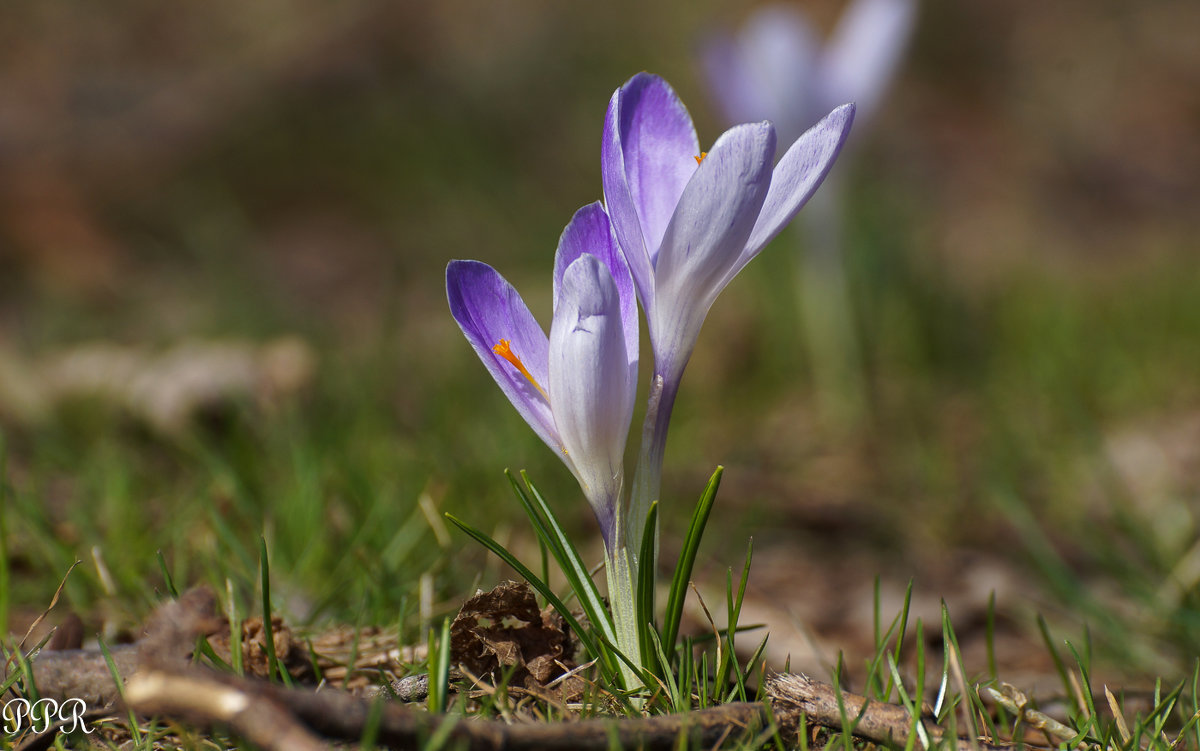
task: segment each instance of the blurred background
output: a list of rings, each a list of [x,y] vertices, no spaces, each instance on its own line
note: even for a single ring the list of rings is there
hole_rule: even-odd
[[[126,634],[163,591],[167,573],[181,586],[207,582],[253,603],[260,534],[268,539],[280,608],[298,623],[407,623],[414,613],[439,615],[510,574],[439,520],[447,510],[537,556],[501,470],[526,468],[585,541],[596,528],[570,476],[506,403],[459,333],[445,306],[443,268],[452,257],[485,260],[514,282],[541,321],[549,322],[551,260],[560,230],[577,207],[601,198],[598,144],[611,92],[640,69],[664,75],[688,105],[705,146],[726,127],[700,68],[701,39],[744,22],[748,6],[723,0],[585,3],[518,0],[213,2],[181,5],[132,0],[79,4],[14,1],[0,11],[0,422],[3,471],[0,631],[23,632],[77,558],[64,593],[91,633]],[[770,624],[772,660],[821,671],[843,650],[853,666],[869,651],[876,578],[885,623],[913,578],[916,612],[935,625],[943,597],[977,668],[992,593],[1001,674],[1045,669],[1034,614],[1043,613],[1060,636],[1088,639],[1111,671],[1181,677],[1200,647],[1200,178],[1200,5],[1183,0],[1136,4],[1091,0],[968,5],[925,0],[891,90],[836,172],[845,196],[844,259],[866,408],[851,420],[818,410],[795,285],[796,237],[782,236],[728,288],[713,309],[684,382],[666,458],[664,561],[714,465],[727,467],[697,580],[716,599],[754,536],[755,562],[745,620]],[[802,2],[820,34],[834,28],[842,2]]]

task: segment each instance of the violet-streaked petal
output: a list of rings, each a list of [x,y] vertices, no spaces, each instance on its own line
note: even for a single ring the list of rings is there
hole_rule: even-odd
[[[509,341],[513,353],[517,355],[532,377],[545,389],[549,379],[549,349],[547,337],[515,289],[497,272],[486,264],[478,261],[456,260],[450,262],[446,270],[447,294],[451,313],[484,365],[517,410],[544,442],[561,456],[561,444],[548,401],[515,366],[492,350],[502,339]]]
[[[606,200],[618,240],[628,254],[641,247],[652,265],[679,198],[696,168],[695,157],[699,156],[699,145],[690,115],[671,87],[660,77],[641,72],[632,78],[615,93],[606,116],[604,144],[602,148],[602,178]],[[644,270],[640,261],[630,260],[631,269],[642,293]],[[632,226],[630,207],[636,214],[641,236],[639,243]]]
[[[775,167],[767,195],[756,223],[738,262],[731,267],[726,283],[791,221],[824,180],[844,144],[854,118],[855,105],[847,104],[839,107],[802,135],[790,148]]]
[[[855,0],[844,12],[824,50],[820,66],[820,103],[825,110],[847,101],[856,102],[859,119],[869,118],[873,114],[898,66],[914,27],[917,5],[916,0]]]
[[[735,126],[720,137],[700,166],[681,198],[663,242],[656,271],[657,287],[654,308],[648,312],[650,334],[659,360],[668,354],[660,349],[680,331],[687,331],[684,341],[694,341],[690,329],[698,330],[704,315],[722,287],[728,270],[737,262],[753,227],[770,185],[775,142],[774,130],[769,122]]]
[[[585,253],[593,256],[607,268],[617,288],[620,300],[620,313],[623,330],[630,359],[629,364],[636,374],[638,355],[638,326],[637,299],[631,273],[624,257],[617,245],[608,217],[601,202],[595,202],[578,210],[562,233],[555,258],[554,285],[554,297],[556,309],[563,273],[577,259]]]
[[[549,373],[551,406],[563,447],[605,534],[606,545],[612,542],[616,505],[620,502],[623,479],[623,459],[636,391],[635,375],[629,371],[619,289],[605,265],[594,256],[583,253],[564,270],[551,329]]]
[[[620,89],[612,97],[605,119],[601,152],[602,185],[605,205],[617,243],[628,265],[644,308],[649,310],[654,294],[654,269],[650,250],[646,246],[639,216],[626,175],[624,155],[622,150],[619,128],[617,124],[620,94]]]

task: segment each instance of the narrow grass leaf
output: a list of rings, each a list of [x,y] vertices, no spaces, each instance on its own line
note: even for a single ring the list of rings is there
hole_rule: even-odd
[[[270,592],[269,562],[265,538],[260,536],[260,561],[263,625],[263,633],[268,664],[268,675],[277,674],[282,682],[288,686],[292,685],[291,676],[278,660],[275,650]]]
[[[851,723],[845,704],[842,686],[842,678],[844,665],[842,655],[839,654],[838,665],[835,673],[833,686],[841,724],[841,740],[845,751],[854,751],[853,740],[853,734],[856,723]],[[863,710],[865,711],[868,703],[864,701]]]
[[[738,631],[738,625],[752,559],[752,547],[753,539],[748,542],[747,553],[738,587],[735,595],[731,570],[727,574],[726,600],[727,610],[727,627],[725,636],[726,648],[722,655],[721,663],[718,668],[718,680],[721,686],[727,685],[730,677],[730,669],[736,666],[735,643],[735,636]]]
[[[127,706],[124,688],[124,678],[121,676],[105,640],[99,639],[99,647],[103,656],[110,675],[113,680],[122,704]],[[143,743],[143,737],[136,716],[132,710],[128,710],[129,731],[136,746],[140,747]]]
[[[710,513],[713,506],[723,472],[723,466],[718,466],[711,477],[695,507],[684,541],[683,547],[673,575],[668,595],[662,630],[662,642],[669,658],[673,658],[678,630],[682,616],[683,607],[697,554]]]
[[[18,649],[15,654],[20,670],[20,677],[22,681],[22,687],[28,698],[35,703],[41,699],[40,692],[36,684],[32,667],[32,663],[29,657]],[[110,672],[112,667],[110,664]]]
[[[970,738],[977,738],[979,734],[976,722],[974,708],[971,698],[974,694],[969,689],[966,683],[966,671],[962,661],[961,650],[950,616],[947,604],[943,599],[941,605],[943,624],[943,639],[947,646],[951,669],[958,683],[963,712],[968,725],[967,730]]]
[[[1073,644],[1069,640],[1066,645],[1075,658],[1082,679],[1081,683],[1072,680],[1073,693],[1082,701],[1085,708],[1087,724],[1080,727],[1080,732],[1086,734],[1089,725],[1099,734],[1100,730],[1099,717],[1095,706],[1088,668]],[[1067,674],[1073,679],[1073,674]]]
[[[893,655],[888,654],[886,659],[888,668],[893,678],[901,705],[906,709],[913,723],[913,732],[909,737],[906,748],[911,747],[914,736],[918,736],[925,749],[930,747],[930,739],[922,721],[919,709],[904,688],[903,681]]]
[[[368,712],[360,738],[359,751],[374,751],[377,742],[383,713],[383,701],[382,697],[377,697],[369,706]]]
[[[197,652],[209,660],[211,664],[221,671],[226,672],[232,672],[232,666],[219,656],[205,636],[198,637],[197,648]]]
[[[1048,625],[1044,617],[1040,613],[1037,618],[1038,627],[1043,640],[1051,657],[1066,693],[1071,694],[1071,682],[1068,676],[1067,670],[1050,634]]]
[[[444,714],[448,704],[449,673],[450,663],[450,622],[448,618],[443,620],[439,635],[435,638],[432,629],[429,634],[428,652],[429,656],[429,692],[428,703],[429,711],[436,714]]]
[[[1181,682],[1165,697],[1156,702],[1154,709],[1147,716],[1146,723],[1153,723],[1154,727],[1147,733],[1152,737],[1165,737],[1166,724],[1171,721],[1183,692],[1186,683]],[[1137,723],[1140,732],[1142,723]]]
[[[231,669],[238,676],[244,675],[243,656],[242,651],[243,645],[242,641],[243,631],[242,623],[236,607],[236,600],[234,594],[232,579],[226,578],[226,585],[230,630]]]
[[[654,633],[655,583],[654,551],[658,533],[658,501],[653,501],[650,506],[644,526],[640,549],[640,562],[635,603],[639,645],[640,651],[646,663],[645,667],[654,675],[670,680],[672,662],[670,654],[665,653],[658,635]],[[652,648],[657,643],[657,649]]]
[[[690,702],[687,697],[691,694],[680,689],[687,677],[681,673],[677,677],[671,670],[664,670],[659,680],[666,687],[673,711],[677,713],[687,712],[690,708]],[[668,665],[669,663],[658,635],[651,630],[648,636],[652,650],[643,654],[656,654],[661,665]]]
[[[510,473],[506,473],[539,538],[548,546],[561,568],[587,617],[610,643],[616,643],[616,633],[612,618],[600,595],[599,591],[580,555],[565,533],[555,514],[526,473],[522,472],[521,476],[529,492],[525,491]]]
[[[179,592],[174,582],[166,563],[163,551],[159,550],[156,553],[157,560],[164,579],[165,585],[169,594],[172,599],[179,599]]]
[[[769,632],[762,639],[746,663],[747,669],[743,675],[743,679],[740,683],[743,695],[742,701],[750,701],[759,700],[758,696],[751,698],[745,695],[745,688],[746,678],[756,669],[760,671],[759,681],[756,681],[760,694],[764,688],[764,682],[761,675],[764,663],[763,656],[769,637]]]
[[[506,549],[489,536],[452,515],[447,513],[446,518],[475,540],[493,553],[519,574],[559,612],[578,637],[591,657],[600,659],[600,664],[607,678],[611,681],[620,681],[617,677],[617,668],[608,650],[603,648],[592,631],[585,630],[562,601],[544,581],[539,578]]]

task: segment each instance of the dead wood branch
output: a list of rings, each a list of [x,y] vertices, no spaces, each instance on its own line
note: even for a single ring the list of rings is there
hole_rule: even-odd
[[[480,751],[607,751],[614,740],[622,747],[672,750],[681,736],[710,747],[733,730],[765,727],[766,716],[763,704],[735,703],[687,714],[646,718],[510,725],[499,721],[474,721],[452,716],[437,715],[378,699],[374,702],[336,690],[313,692],[191,668],[179,675],[157,670],[137,674],[125,685],[128,705],[140,714],[182,717],[202,725],[225,725],[266,748],[312,748],[294,740],[263,742],[285,736],[315,741],[314,733],[327,739],[359,740],[369,728],[374,728],[377,743],[396,748],[418,748],[432,737],[444,733],[448,746]]]
[[[843,712],[839,705],[839,693],[845,716],[852,725],[855,736],[878,743],[890,743],[897,746],[904,746],[915,726],[912,716],[905,707],[888,703],[872,702],[865,697],[837,689],[829,684],[812,680],[806,676],[795,674],[776,674],[768,679],[767,692],[770,697],[776,720],[781,728],[797,728],[802,714],[809,725],[816,725],[839,730],[843,728]],[[1008,747],[981,740],[958,738],[955,745],[959,751],[1004,749]],[[928,718],[921,718],[921,728],[931,744],[940,742],[945,735],[945,730]]]
[[[117,697],[117,691],[110,671],[101,652],[95,649],[78,649],[74,650],[42,650],[32,662],[34,682],[41,696],[61,700],[77,697],[91,706],[102,706],[112,703]],[[119,675],[127,676],[136,671],[138,663],[138,646],[133,644],[113,645],[109,650]]]
[[[206,726],[219,725],[226,726],[253,743],[267,750],[323,751],[328,746],[297,721],[293,711],[273,700],[262,691],[236,687],[201,675],[199,670],[186,669],[175,674],[162,670],[142,671],[131,677],[125,687],[127,705],[139,714],[147,716],[170,716]]]

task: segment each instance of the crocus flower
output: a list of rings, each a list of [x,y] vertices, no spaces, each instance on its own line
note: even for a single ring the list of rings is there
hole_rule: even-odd
[[[520,414],[575,475],[599,521],[608,551],[615,543],[623,485],[623,456],[635,398],[638,360],[638,320],[632,278],[612,236],[609,220],[601,204],[595,203],[578,210],[562,234],[555,259],[552,321],[548,338],[514,288],[487,264],[478,261],[452,260],[447,269],[447,294],[452,315],[489,372]]]
[[[824,46],[800,8],[788,5],[765,5],[750,16],[737,36],[727,33],[714,35],[703,48],[704,67],[718,102],[730,123],[765,119],[772,120],[784,141],[797,136],[822,115],[842,102],[855,101],[859,123],[867,122],[877,108],[897,68],[913,28],[917,0],[852,0]]]
[[[634,77],[613,95],[606,115],[602,153],[602,177],[606,204],[618,242],[629,266],[646,315],[658,374],[676,381],[687,362],[705,316],[720,292],[791,220],[818,188],[844,143],[854,116],[854,105],[842,105],[799,138],[774,167],[776,136],[771,122],[741,124],[722,134],[708,152],[702,154],[690,116],[670,86],[662,78],[644,73]]]
[[[786,226],[817,189],[843,145],[854,116],[854,105],[840,106],[793,143],[775,167],[776,135],[769,121],[739,125],[722,134],[706,153],[702,153],[689,113],[670,86],[659,77],[644,73],[635,76],[613,94],[605,120],[602,150],[602,179],[606,204],[618,243],[631,271],[646,317],[655,359],[655,375],[632,504],[633,534],[641,534],[636,520],[641,510],[657,497],[667,426],[680,379],[708,311],[723,288]]]

